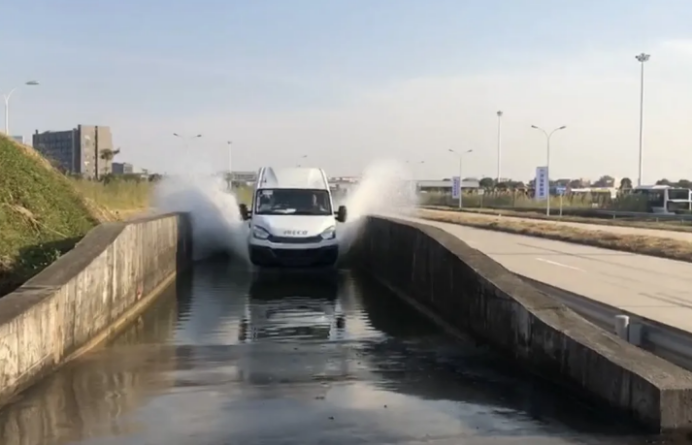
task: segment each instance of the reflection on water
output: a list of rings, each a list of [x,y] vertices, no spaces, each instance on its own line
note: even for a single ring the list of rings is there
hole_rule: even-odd
[[[72,443],[94,434],[120,435],[129,428],[117,422],[118,417],[141,406],[149,396],[171,386],[171,381],[160,372],[175,368],[175,353],[164,345],[174,336],[177,318],[175,289],[171,288],[164,293],[147,312],[134,321],[128,329],[107,345],[65,366],[16,398],[15,402],[5,407],[0,413],[0,441],[4,444],[23,444]]]
[[[60,370],[0,412],[2,443],[27,444],[79,442],[88,444],[273,443],[492,443],[499,444],[624,443],[645,441],[622,434],[633,429],[589,410],[534,381],[514,375],[512,365],[477,345],[452,341],[377,284],[346,271],[321,274],[275,272],[258,275],[223,263],[206,263],[180,279],[153,308],[116,340]]]

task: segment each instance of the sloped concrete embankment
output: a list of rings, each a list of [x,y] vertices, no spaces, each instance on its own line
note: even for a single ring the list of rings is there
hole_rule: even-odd
[[[479,251],[473,249],[454,236],[440,229],[423,224],[388,218],[368,217],[354,250],[355,265],[365,269],[436,320],[449,328],[472,334],[542,374],[572,387],[579,388],[594,399],[626,413],[653,431],[660,432],[692,431],[692,374],[687,371],[630,344],[593,325],[548,295],[542,293]]]
[[[111,336],[140,314],[175,277],[176,273],[188,267],[191,263],[192,243],[189,217],[184,214],[166,214],[127,222],[105,223],[95,228],[72,250],[14,292],[0,299],[0,404],[6,403],[11,396],[26,388],[61,365]]]

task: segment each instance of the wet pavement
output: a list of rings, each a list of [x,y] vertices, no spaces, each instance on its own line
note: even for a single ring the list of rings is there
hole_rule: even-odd
[[[661,440],[637,435],[633,426],[599,412],[534,379],[516,374],[516,367],[474,343],[452,340],[376,284],[347,270],[331,274],[253,274],[226,263],[213,262],[198,265],[192,273],[180,278],[144,315],[117,339],[62,368],[0,411],[0,441],[5,444],[44,444],[67,443],[100,444],[361,444],[366,443],[465,444],[643,444]]]

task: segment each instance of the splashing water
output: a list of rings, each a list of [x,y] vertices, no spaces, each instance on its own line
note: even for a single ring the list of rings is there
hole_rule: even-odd
[[[247,250],[247,226],[242,220],[239,212],[237,199],[233,194],[226,191],[226,182],[221,178],[206,175],[167,177],[155,186],[153,197],[154,207],[164,212],[186,212],[191,214],[193,234],[194,260],[199,260],[219,252],[225,252],[235,256],[249,264],[249,258]]]
[[[345,200],[348,212],[348,217],[347,221],[338,232],[340,240],[340,252],[347,253],[355,240],[366,216],[377,214],[405,214],[414,210],[417,205],[417,197],[411,186],[411,174],[404,164],[394,161],[381,161],[369,165],[364,172],[359,186]]]

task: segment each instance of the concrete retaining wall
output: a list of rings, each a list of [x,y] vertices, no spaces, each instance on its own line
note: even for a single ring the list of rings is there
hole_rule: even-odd
[[[7,402],[8,398],[32,384],[67,361],[107,338],[139,314],[174,277],[176,273],[189,265],[192,251],[192,242],[189,218],[183,214],[169,214],[120,223],[106,223],[92,230],[75,248],[14,292],[0,299],[0,403]]]
[[[354,248],[355,264],[363,268],[455,329],[470,333],[548,376],[579,387],[595,398],[627,413],[655,432],[692,431],[692,374],[687,371],[630,344],[596,327],[551,297],[540,292],[479,251],[471,248],[456,237],[438,228],[402,220],[369,217],[365,223],[359,240]]]

